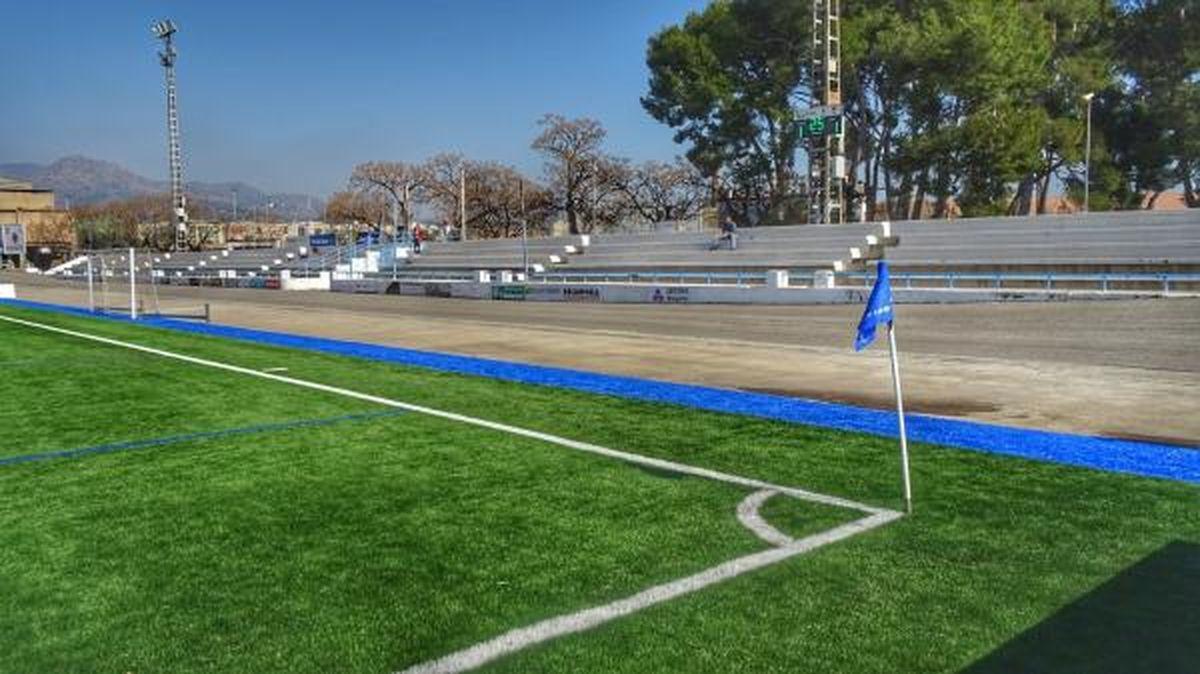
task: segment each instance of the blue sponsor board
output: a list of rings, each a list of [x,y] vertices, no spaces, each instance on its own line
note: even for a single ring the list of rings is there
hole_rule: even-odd
[[[325,247],[333,247],[337,245],[336,235],[332,233],[326,233],[322,234],[313,234],[309,236],[309,246],[314,249]]]

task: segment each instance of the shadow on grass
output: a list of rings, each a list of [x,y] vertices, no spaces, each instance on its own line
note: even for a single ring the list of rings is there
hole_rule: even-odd
[[[1200,672],[1200,545],[1176,541],[1161,548],[964,670],[965,674],[1103,672],[1171,674]]]

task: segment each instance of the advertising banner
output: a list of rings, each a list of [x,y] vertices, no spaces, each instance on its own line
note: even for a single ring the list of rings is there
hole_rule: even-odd
[[[313,234],[309,236],[309,246],[314,249],[325,247],[332,247],[337,246],[336,235],[332,233],[326,233],[322,234]]]
[[[2,248],[3,255],[24,255],[26,251],[26,241],[24,225],[18,224],[5,224],[0,226],[0,235],[3,239]]]
[[[522,285],[498,285],[492,287],[492,299],[496,300],[517,301],[524,301],[529,292],[528,286]]]

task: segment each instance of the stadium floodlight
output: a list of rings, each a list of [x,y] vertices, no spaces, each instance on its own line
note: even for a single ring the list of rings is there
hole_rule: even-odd
[[[152,31],[158,39],[165,39],[175,33],[177,29],[174,24],[170,19],[166,19],[152,23]]]

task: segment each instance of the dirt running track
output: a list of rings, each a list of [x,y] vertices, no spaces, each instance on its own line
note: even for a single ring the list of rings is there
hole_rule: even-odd
[[[530,303],[206,288],[164,288],[159,290],[162,309],[211,302],[214,322],[730,388],[853,403],[886,409],[892,402],[886,347],[855,354],[850,346],[861,307],[685,306]],[[897,330],[908,406],[913,411],[962,417],[1010,425],[1200,446],[1200,299],[964,305],[904,305],[899,308]],[[8,274],[3,280],[16,283],[19,298],[86,306],[82,284]]]

